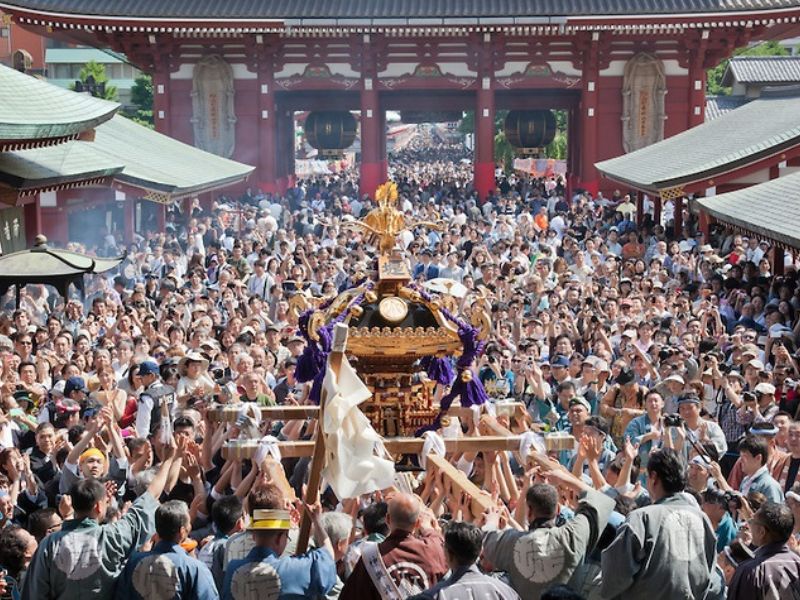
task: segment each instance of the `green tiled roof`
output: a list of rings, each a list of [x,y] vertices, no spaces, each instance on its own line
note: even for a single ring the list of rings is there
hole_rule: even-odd
[[[244,180],[253,171],[254,167],[214,155],[149,129],[119,115],[97,128],[95,142],[74,142],[81,144],[92,145],[95,150],[124,166],[123,171],[116,176],[117,180],[174,197],[185,196],[221,187]]]
[[[764,237],[795,248],[800,248],[800,173],[793,173],[773,180],[743,189],[697,200],[700,207],[722,222],[742,228]]]
[[[800,100],[795,91],[791,94],[765,96],[726,113],[710,121],[640,150],[596,164],[597,169],[607,177],[645,191],[655,192],[704,180],[800,144]]]
[[[97,99],[85,94],[80,94],[48,83],[10,68],[0,65],[0,140],[12,141],[35,140],[39,141],[74,136],[97,126],[111,118],[119,108],[119,104]]]
[[[0,153],[0,182],[18,190],[38,189],[61,183],[77,182],[112,176],[117,180],[156,194],[165,200],[177,198],[212,190],[245,180],[254,167],[216,156],[156,132],[118,115],[95,129],[95,141],[72,141],[62,144],[23,151]]]
[[[93,179],[113,176],[122,171],[123,165],[118,161],[97,152],[83,142],[69,142],[59,145],[15,152],[0,153],[0,182],[20,191],[39,189],[58,184],[85,181]]]
[[[349,0],[113,0],[5,0],[1,4],[33,10],[76,15],[109,16],[144,18],[175,18],[179,19],[202,18],[278,19],[291,18],[396,18],[512,16],[668,14],[673,13],[723,13],[731,11],[750,11],[791,8],[797,5],[796,0],[458,0],[362,0],[357,2]]]

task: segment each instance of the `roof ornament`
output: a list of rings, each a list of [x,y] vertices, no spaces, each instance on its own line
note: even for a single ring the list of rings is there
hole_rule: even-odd
[[[419,220],[410,220],[406,223],[406,216],[396,207],[399,196],[396,182],[387,181],[376,189],[375,198],[378,206],[372,210],[362,220],[349,222],[342,225],[360,227],[369,237],[368,243],[373,244],[377,243],[381,256],[390,256],[396,251],[397,237],[402,231],[420,226],[425,226],[440,231],[444,230],[443,224]]]
[[[31,248],[31,251],[40,252],[48,250],[47,244],[48,240],[46,236],[42,234],[39,234],[35,236],[33,243],[33,248]]]

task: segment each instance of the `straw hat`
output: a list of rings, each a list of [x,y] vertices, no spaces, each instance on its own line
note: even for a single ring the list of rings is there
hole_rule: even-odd
[[[291,514],[289,510],[275,509],[257,509],[254,510],[252,519],[248,527],[248,531],[271,530],[291,530]]]
[[[202,364],[202,370],[206,370],[209,365],[209,361],[201,354],[195,351],[191,351],[184,356],[179,362],[179,366],[181,374],[185,375],[189,362],[196,362]]]

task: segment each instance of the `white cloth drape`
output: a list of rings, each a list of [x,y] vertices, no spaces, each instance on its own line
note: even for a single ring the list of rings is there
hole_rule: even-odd
[[[324,436],[326,461],[322,474],[339,499],[352,498],[392,486],[394,481],[394,462],[382,457],[386,455],[381,437],[376,433],[368,419],[357,406],[372,395],[344,356],[338,379],[328,365],[322,388],[326,399],[322,422],[322,431]]]

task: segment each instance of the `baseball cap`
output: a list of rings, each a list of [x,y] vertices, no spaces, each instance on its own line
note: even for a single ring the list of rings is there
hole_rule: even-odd
[[[584,397],[580,396],[575,396],[570,399],[568,404],[570,408],[571,407],[577,405],[583,406],[587,411],[591,413],[591,406],[589,402]]]
[[[756,359],[751,359],[747,364],[747,366],[750,366],[760,371],[764,371],[765,367],[764,363],[760,360]]]
[[[67,379],[64,390],[64,395],[68,396],[74,391],[82,391],[88,393],[89,391],[83,378],[78,376],[74,376]]]
[[[153,361],[149,360],[140,364],[138,368],[137,374],[140,376],[149,375],[153,374],[157,375],[160,373],[158,364]]]
[[[691,394],[680,397],[677,402],[679,406],[686,403],[701,404],[700,398],[697,395]]]
[[[764,420],[757,420],[752,425],[749,432],[754,435],[759,435],[767,437],[774,437],[779,433],[778,429],[772,422]]]
[[[562,355],[557,355],[550,359],[550,367],[563,367],[565,368],[569,366],[569,359]]]

